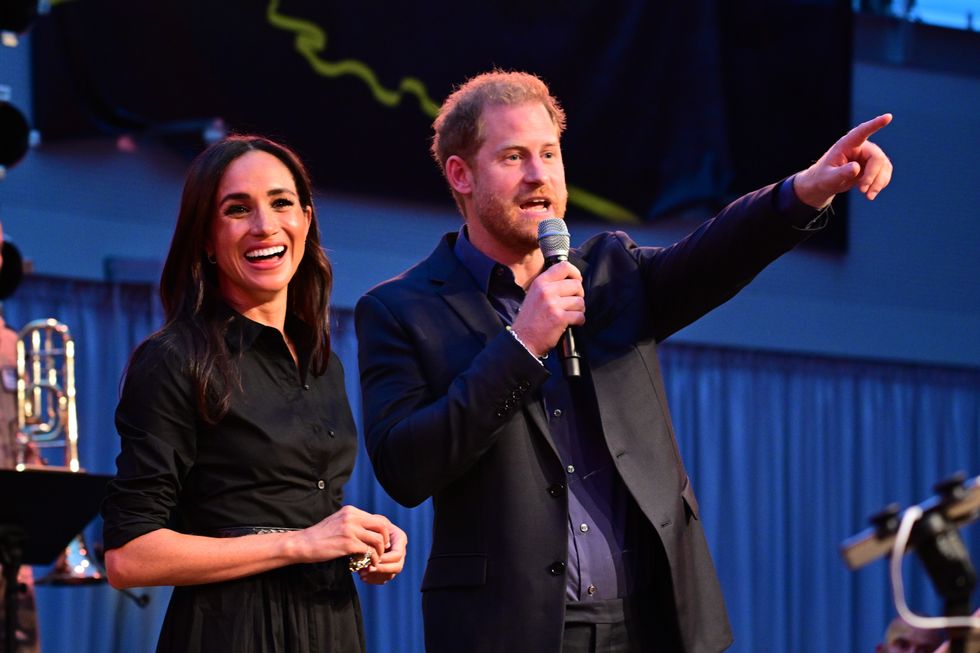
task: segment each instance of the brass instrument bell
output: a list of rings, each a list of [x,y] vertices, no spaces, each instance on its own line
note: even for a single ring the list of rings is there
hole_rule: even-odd
[[[53,318],[31,321],[20,331],[17,343],[17,380],[18,436],[16,469],[21,470],[32,467],[42,470],[85,471],[80,467],[78,453],[78,430],[74,363],[75,357],[74,341],[67,326]],[[59,557],[49,574],[37,580],[35,584],[68,585],[91,584],[105,582],[105,577],[91,556],[83,533],[78,533]],[[63,465],[35,465],[32,460],[35,446],[39,451],[52,448],[63,448]]]
[[[74,472],[80,471],[77,442],[78,438],[74,365],[74,342],[66,325],[51,318],[31,321],[20,331],[17,346],[17,392],[19,443],[17,450],[16,468],[20,470],[30,466],[31,449],[64,448],[63,469]]]

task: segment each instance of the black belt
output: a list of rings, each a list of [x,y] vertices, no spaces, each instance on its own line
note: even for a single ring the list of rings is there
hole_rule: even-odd
[[[620,598],[600,600],[582,602],[566,601],[565,623],[619,623],[625,621],[627,612],[624,599]]]
[[[565,623],[614,623],[626,621],[630,618],[654,613],[655,604],[650,597],[641,594],[635,596],[602,600],[574,601],[566,601]]]
[[[301,530],[297,528],[262,526],[236,526],[217,529],[202,534],[210,537],[225,538],[238,537],[256,534],[261,534],[280,533]]]

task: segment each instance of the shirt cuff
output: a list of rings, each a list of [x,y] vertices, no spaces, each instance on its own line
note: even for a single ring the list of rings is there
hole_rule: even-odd
[[[793,228],[802,231],[812,232],[819,231],[825,228],[829,222],[830,216],[834,215],[832,203],[819,210],[805,204],[798,198],[793,187],[793,183],[796,174],[786,179],[781,183],[776,195],[776,207],[778,211],[787,217]]]

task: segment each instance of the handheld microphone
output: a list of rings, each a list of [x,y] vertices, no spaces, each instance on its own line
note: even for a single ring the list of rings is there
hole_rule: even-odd
[[[557,218],[550,218],[541,221],[538,226],[538,242],[545,259],[545,268],[567,260],[570,243],[570,235],[564,220]],[[577,350],[573,329],[569,326],[559,338],[558,349],[566,378],[576,378],[581,376],[580,365],[580,355]]]

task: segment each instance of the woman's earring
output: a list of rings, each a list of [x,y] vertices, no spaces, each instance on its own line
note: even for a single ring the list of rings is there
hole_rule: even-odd
[[[210,253],[206,253],[206,257],[209,263],[213,265],[216,264],[216,259],[214,258],[214,254]]]

